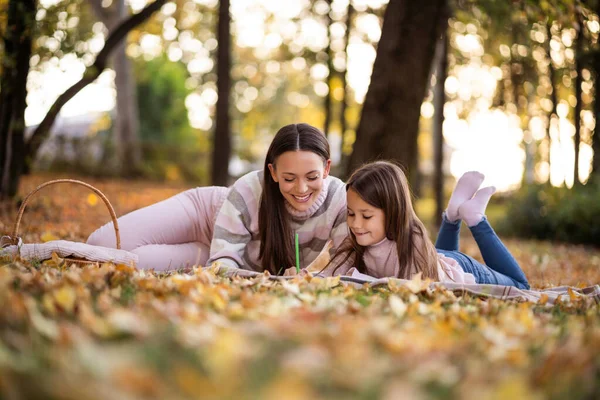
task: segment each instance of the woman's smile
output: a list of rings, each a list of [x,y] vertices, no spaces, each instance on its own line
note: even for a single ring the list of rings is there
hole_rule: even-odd
[[[292,195],[295,200],[300,203],[305,203],[309,201],[312,195],[312,192],[302,196],[296,195]]]

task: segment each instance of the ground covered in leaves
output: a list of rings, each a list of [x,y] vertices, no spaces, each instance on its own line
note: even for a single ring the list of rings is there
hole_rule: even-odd
[[[600,307],[588,298],[575,297],[554,306],[457,296],[447,291],[416,286],[379,288],[343,286],[335,279],[300,277],[280,283],[265,276],[232,279],[222,276],[217,269],[165,274],[138,271],[126,266],[73,266],[57,258],[41,263],[5,262],[0,267],[0,398],[132,399],[143,398],[310,398],[600,398]],[[55,238],[81,240],[109,218],[103,205],[84,188],[57,185],[40,192],[25,211],[21,233],[26,243]],[[507,240],[507,244],[525,270],[533,286],[539,288],[562,284],[584,286],[600,283],[600,251],[592,249],[548,243]],[[182,190],[183,186],[160,187],[142,182],[87,181],[102,190],[114,205],[118,215],[165,198]],[[23,182],[24,193],[51,177],[34,175]],[[1,232],[10,233],[16,212],[12,211],[0,221]],[[467,234],[462,242],[463,251],[477,256],[477,249]]]

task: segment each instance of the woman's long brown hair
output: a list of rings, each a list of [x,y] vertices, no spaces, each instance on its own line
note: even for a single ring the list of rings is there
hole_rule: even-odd
[[[269,164],[276,165],[277,158],[282,154],[289,151],[310,151],[322,158],[325,164],[330,158],[330,151],[328,142],[323,133],[318,129],[308,124],[301,123],[284,126],[276,134],[267,152],[264,165],[264,185],[259,208],[260,259],[264,270],[267,270],[273,274],[277,274],[291,266],[295,265],[294,257],[293,234],[290,227],[289,214],[285,209],[284,198],[279,188],[279,184],[273,180],[268,168]]]
[[[386,222],[385,231],[388,239],[396,242],[400,268],[398,278],[410,279],[415,272],[422,272],[423,277],[439,281],[437,266],[438,261],[436,249],[427,234],[426,228],[415,213],[412,202],[412,195],[404,172],[399,166],[387,161],[377,161],[362,166],[353,173],[347,182],[346,191],[352,189],[366,202],[372,206],[383,210]],[[350,259],[359,272],[367,273],[363,258],[365,247],[359,245],[354,234],[351,231],[349,237],[343,242],[330,262],[331,265],[336,265],[336,269]]]

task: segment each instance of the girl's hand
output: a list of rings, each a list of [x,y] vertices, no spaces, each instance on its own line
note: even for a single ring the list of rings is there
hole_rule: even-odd
[[[295,266],[290,267],[285,270],[283,276],[310,275],[316,274],[320,272],[329,262],[330,258],[329,252],[332,246],[332,242],[333,241],[329,240],[314,261],[309,264],[306,268],[300,270],[300,273],[298,273]]]

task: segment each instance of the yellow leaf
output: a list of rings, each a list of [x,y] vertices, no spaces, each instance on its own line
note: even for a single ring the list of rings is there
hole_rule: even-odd
[[[136,268],[132,267],[134,266],[124,264],[120,264],[116,265],[116,271],[121,271],[130,274],[132,274],[136,272]]]
[[[51,295],[47,293],[43,295],[41,304],[43,308],[48,314],[52,316],[56,315],[57,310],[55,305],[54,300]]]
[[[325,278],[325,281],[328,288],[332,288],[338,286],[340,283],[341,276],[337,275],[339,276],[331,277],[329,277]]]
[[[76,299],[76,295],[75,291],[72,287],[68,286],[64,286],[54,292],[54,300],[64,311],[71,314],[74,308]]]
[[[549,300],[549,296],[547,294],[543,293],[540,297],[538,304],[543,305],[547,304],[548,300]]]
[[[55,251],[54,253],[53,251],[51,259],[45,260],[42,264],[52,268],[60,268],[65,265],[64,264],[64,259],[60,258]]]
[[[43,242],[47,242],[52,241],[60,239],[59,238],[50,232],[46,231],[41,236],[42,243]]]
[[[388,288],[393,292],[398,292],[402,286],[401,281],[397,279],[393,278],[389,278],[388,281]]]
[[[87,198],[87,202],[90,206],[95,207],[98,202],[98,198],[95,193],[90,193]]]
[[[428,279],[423,280],[421,271],[413,276],[411,280],[405,283],[405,285],[412,293],[416,294],[425,291],[429,288],[431,281]]]
[[[577,301],[579,297],[578,294],[569,287],[568,289],[568,293],[571,301],[574,302],[576,302]]]
[[[246,337],[239,333],[229,330],[224,330],[216,337],[214,342],[211,346],[212,351],[207,354],[205,359],[207,368],[213,378],[227,378],[235,375],[237,369],[241,368],[241,361],[252,351],[247,342]]]
[[[227,303],[219,294],[219,293],[213,291],[210,297],[212,304],[218,311],[222,311],[226,309],[227,305]]]
[[[337,286],[340,284],[340,280],[341,276],[337,275],[339,276],[322,278],[318,277],[313,277],[310,282],[310,286],[320,290],[324,290],[332,288]]]
[[[58,265],[63,263],[64,261],[64,259],[59,256],[56,252],[53,252],[52,255],[52,261],[56,264]]]

